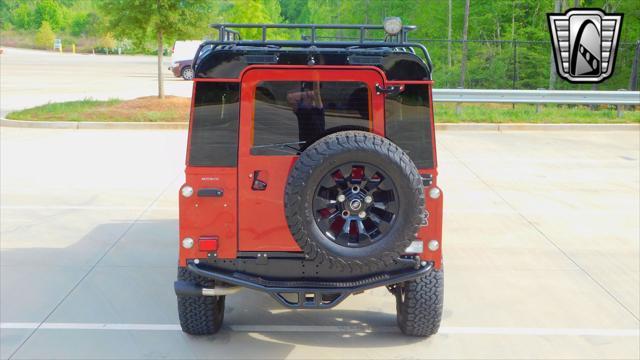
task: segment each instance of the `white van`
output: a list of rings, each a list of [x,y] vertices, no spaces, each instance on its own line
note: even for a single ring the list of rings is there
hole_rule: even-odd
[[[176,77],[182,77],[186,80],[192,80],[194,75],[192,67],[192,61],[198,48],[202,41],[198,40],[186,40],[184,41],[175,41],[172,50],[171,65],[169,68]]]

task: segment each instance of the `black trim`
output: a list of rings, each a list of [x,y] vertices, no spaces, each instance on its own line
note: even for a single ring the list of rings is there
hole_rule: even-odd
[[[425,187],[431,186],[433,181],[433,176],[430,174],[421,174],[423,185]]]
[[[200,197],[222,197],[224,193],[224,191],[220,189],[212,188],[203,188],[198,190],[197,195]]]
[[[332,308],[341,302],[350,294],[378,287],[391,285],[421,277],[433,270],[433,263],[429,263],[425,266],[415,269],[410,269],[394,272],[371,275],[367,277],[343,281],[300,281],[278,280],[266,280],[260,277],[236,272],[228,272],[210,269],[205,269],[192,261],[186,266],[190,271],[200,276],[221,282],[245,287],[251,289],[266,292],[285,307],[292,308]],[[177,295],[185,295],[187,290],[189,294],[194,293],[193,286],[184,286],[176,282],[173,287]]]
[[[282,259],[284,258],[289,259],[293,258],[294,259],[306,259],[304,253],[300,252],[267,252],[245,251],[237,251],[237,258],[256,259],[259,254],[265,254],[271,259]]]

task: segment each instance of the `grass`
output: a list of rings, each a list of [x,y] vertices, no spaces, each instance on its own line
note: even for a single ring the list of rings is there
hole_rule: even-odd
[[[52,121],[154,122],[188,122],[190,98],[168,96],[163,100],[153,97],[144,97],[131,100],[110,99],[105,101],[89,99],[58,103],[52,103],[11,113],[6,117],[17,120]],[[587,106],[555,105],[541,106],[538,113],[534,105],[518,104],[514,107],[510,104],[462,104],[460,114],[456,113],[456,105],[451,103],[436,103],[435,108],[436,122],[443,123],[629,123],[640,123],[640,112],[629,107],[625,108],[623,117],[618,117],[615,107],[601,106],[594,110]]]
[[[51,103],[10,113],[7,115],[7,119],[41,121],[86,121],[109,122],[187,122],[190,103],[190,98],[168,96],[162,100],[155,97],[144,97],[131,100],[121,100],[117,99],[103,100],[86,99],[82,100],[57,103]]]
[[[514,108],[511,104],[462,104],[461,112],[457,115],[454,103],[436,103],[434,111],[436,122],[445,123],[640,123],[640,112],[629,107],[625,108],[622,117],[617,117],[617,111],[615,107],[600,106],[593,110],[588,106],[581,105],[550,105],[540,106],[540,111],[536,113],[536,106],[527,104],[516,104]]]

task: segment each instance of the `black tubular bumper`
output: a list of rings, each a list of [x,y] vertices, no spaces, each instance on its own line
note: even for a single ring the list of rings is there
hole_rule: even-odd
[[[433,269],[433,264],[429,263],[416,269],[411,269],[390,273],[383,273],[350,281],[302,281],[268,280],[259,277],[237,272],[229,272],[204,267],[189,261],[187,268],[195,274],[224,283],[240,286],[267,293],[284,306],[290,308],[333,308],[351,294],[378,287],[390,285],[414,279],[425,275]],[[187,283],[183,281],[175,281],[174,288],[177,295],[195,296],[201,293],[195,284]]]

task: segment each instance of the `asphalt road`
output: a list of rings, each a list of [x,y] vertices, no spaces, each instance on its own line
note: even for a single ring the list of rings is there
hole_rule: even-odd
[[[91,131],[0,128],[0,359],[300,358],[373,359],[412,358],[545,358],[638,359],[640,353],[640,137],[637,131],[609,132],[439,132],[438,152],[444,197],[445,311],[441,333],[426,340],[403,337],[395,327],[395,300],[382,288],[351,297],[331,311],[292,311],[281,308],[268,296],[247,290],[228,298],[224,329],[215,337],[193,338],[180,332],[172,283],[175,278],[178,240],[177,193],[182,182],[186,135],[185,131]],[[154,95],[154,58],[52,54],[8,49],[0,58],[1,110],[14,109],[56,100]],[[171,79],[167,85],[168,93],[188,96],[190,83]]]
[[[1,242],[0,341],[2,358],[24,359],[45,358],[376,358],[639,358],[639,333],[639,138],[637,132],[441,132],[439,136],[440,182],[445,194],[444,244],[446,278],[444,323],[441,333],[427,340],[403,337],[395,328],[394,298],[383,288],[353,296],[331,311],[292,311],[280,308],[270,297],[247,290],[227,298],[226,327],[215,337],[194,338],[178,331],[176,305],[171,283],[175,279],[178,238],[177,219],[177,191],[183,180],[183,163],[186,133],[182,131],[78,131],[1,128]]]

